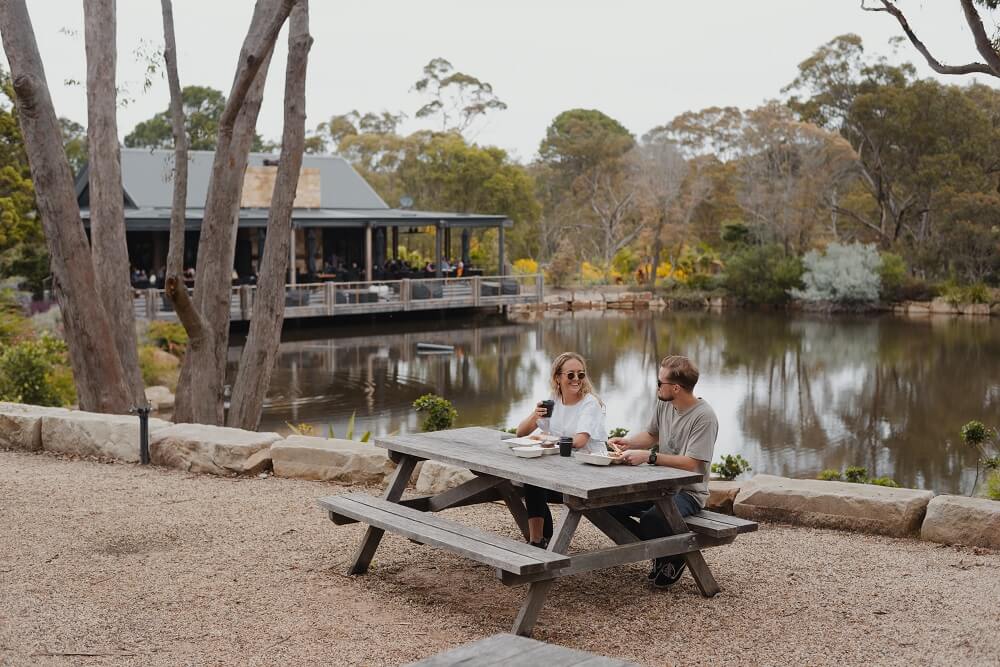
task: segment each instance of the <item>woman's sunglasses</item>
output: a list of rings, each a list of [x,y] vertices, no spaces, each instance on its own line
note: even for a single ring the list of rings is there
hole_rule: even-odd
[[[586,373],[583,371],[578,372],[571,371],[559,374],[565,375],[568,380],[573,381],[578,378],[581,380],[586,377]]]

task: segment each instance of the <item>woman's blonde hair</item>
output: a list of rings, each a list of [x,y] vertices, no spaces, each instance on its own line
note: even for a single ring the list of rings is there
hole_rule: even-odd
[[[594,392],[587,367],[586,360],[580,355],[574,352],[564,352],[556,357],[553,361],[550,379],[553,395],[561,397],[561,389],[556,379],[562,372],[563,367],[569,360],[577,360],[582,366],[585,374],[581,384],[581,395],[592,394],[603,407],[603,402]]]

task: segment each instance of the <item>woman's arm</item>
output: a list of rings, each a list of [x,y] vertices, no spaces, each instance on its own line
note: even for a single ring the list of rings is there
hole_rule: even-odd
[[[519,423],[516,432],[516,437],[522,437],[527,435],[534,431],[538,426],[538,419],[544,417],[547,411],[545,407],[541,405],[536,405],[533,411]]]

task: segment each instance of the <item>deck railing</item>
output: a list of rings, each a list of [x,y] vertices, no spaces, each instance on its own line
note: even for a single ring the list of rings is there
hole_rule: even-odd
[[[364,282],[328,282],[285,285],[285,318],[316,317],[440,309],[486,307],[539,302],[543,300],[544,282],[541,274],[412,279]],[[137,317],[153,320],[175,320],[177,316],[162,289],[143,289],[134,291],[135,312]],[[230,296],[230,317],[233,322],[250,320],[257,289],[255,285],[233,286]]]

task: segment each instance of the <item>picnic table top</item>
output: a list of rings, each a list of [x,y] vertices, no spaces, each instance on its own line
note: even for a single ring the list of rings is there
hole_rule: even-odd
[[[409,665],[409,667],[448,667],[460,665],[468,667],[496,665],[533,667],[542,664],[551,666],[628,667],[636,664],[622,661],[510,634],[499,634],[478,641],[460,646]]]
[[[428,433],[401,435],[376,438],[375,445],[394,452],[455,465],[482,473],[548,489],[586,500],[592,500],[604,497],[664,490],[700,481],[703,477],[697,473],[661,466],[626,466],[622,465],[600,466],[588,465],[579,460],[555,455],[529,459],[517,457],[500,438],[508,434],[482,427],[468,427]]]

